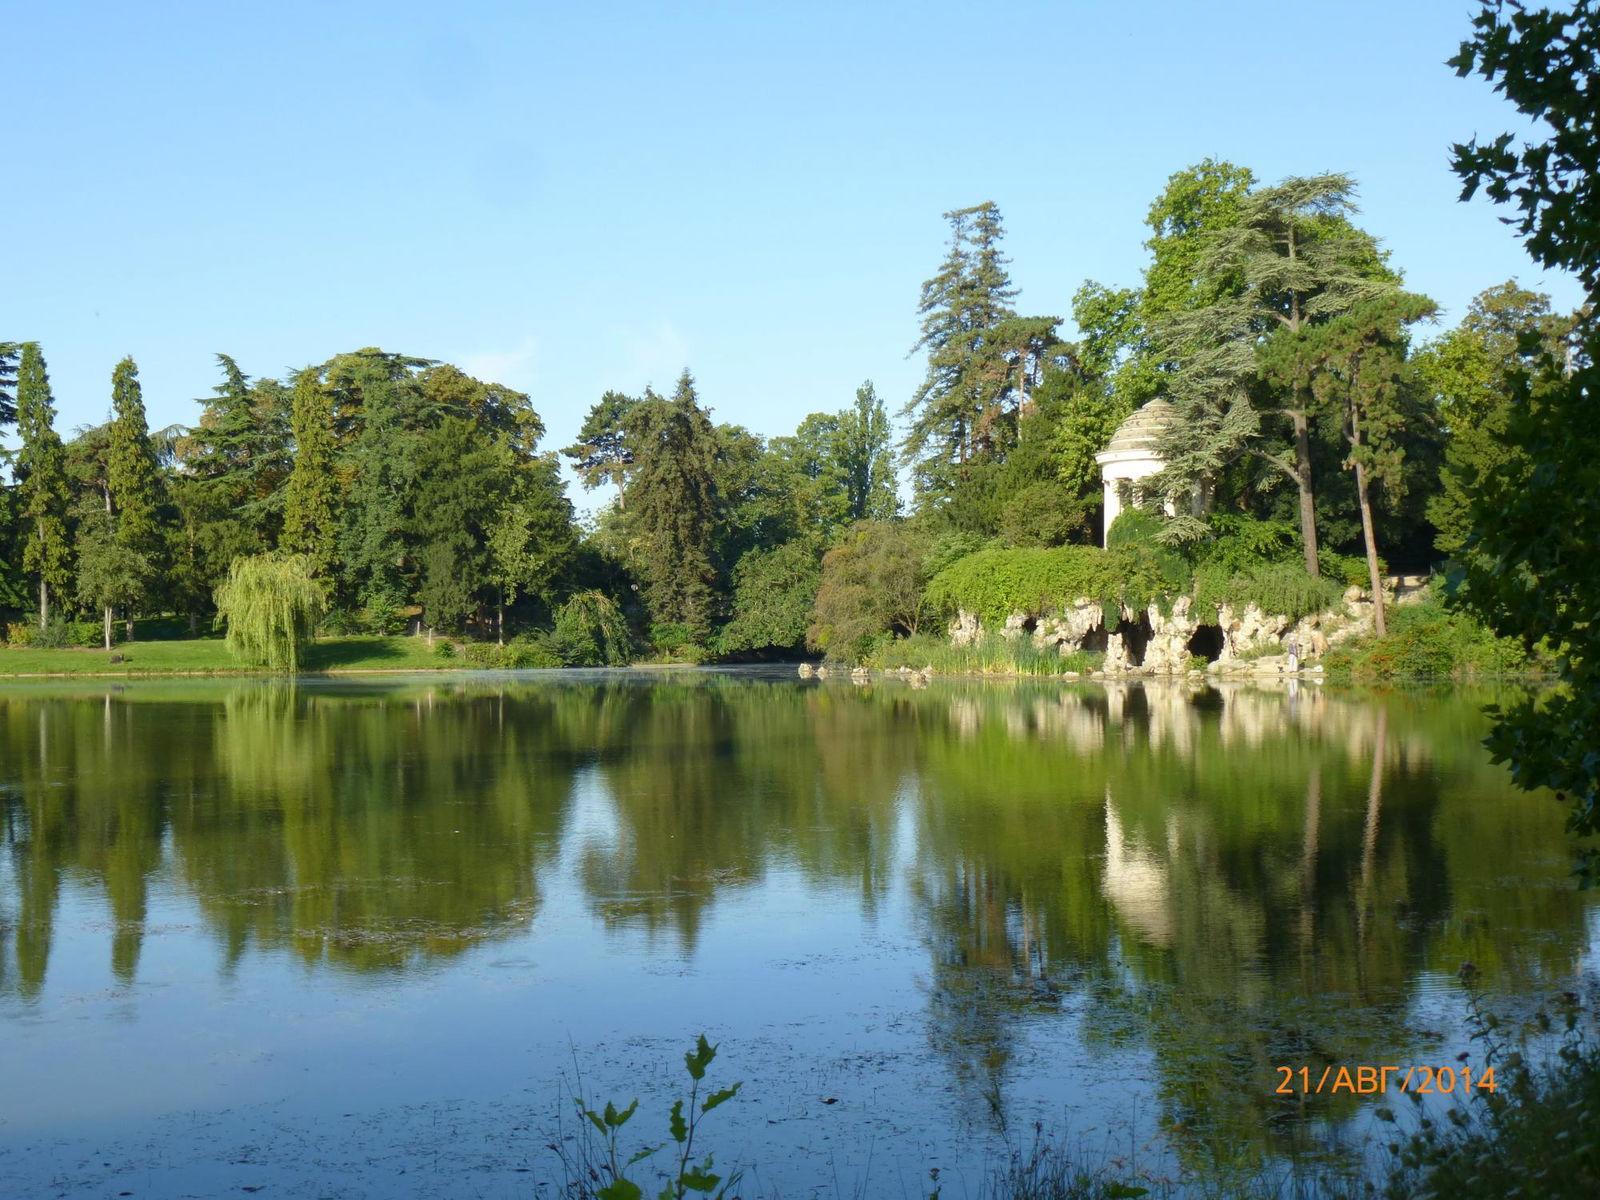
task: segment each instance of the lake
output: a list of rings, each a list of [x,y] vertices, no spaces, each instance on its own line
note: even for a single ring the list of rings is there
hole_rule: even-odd
[[[946,1196],[970,1195],[1006,1146],[1027,1145],[1037,1123],[1133,1170],[1347,1159],[1373,1142],[1379,1096],[1277,1094],[1278,1066],[1479,1062],[1457,969],[1469,960],[1495,1004],[1529,1003],[1596,969],[1600,909],[1572,887],[1563,809],[1551,798],[1518,793],[1483,751],[1482,696],[1141,684],[809,682],[772,670],[569,672],[342,680],[81,682],[0,687],[0,1195],[533,1196],[560,1189],[553,1146],[575,1134],[571,1094],[641,1103],[628,1144],[665,1141],[667,1107],[686,1082],[681,1056],[701,1030],[721,1046],[710,1081],[744,1081],[740,1096],[708,1116],[702,1137],[722,1165],[745,1164],[750,1192],[927,1196],[935,1167]]]

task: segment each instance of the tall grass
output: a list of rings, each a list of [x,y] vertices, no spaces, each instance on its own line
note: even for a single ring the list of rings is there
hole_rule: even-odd
[[[863,659],[863,665],[882,670],[931,668],[937,674],[1057,676],[1073,672],[1082,673],[1095,669],[1103,663],[1103,654],[1081,650],[1063,657],[1054,646],[1036,647],[1029,636],[1006,638],[995,632],[986,632],[972,645],[957,647],[942,637],[924,634],[881,642]]]

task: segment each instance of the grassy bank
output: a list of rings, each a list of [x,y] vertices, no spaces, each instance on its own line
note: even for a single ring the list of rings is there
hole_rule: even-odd
[[[1518,643],[1499,637],[1468,614],[1446,607],[1441,600],[1431,597],[1421,602],[1389,609],[1386,637],[1366,636],[1341,645],[1328,652],[1325,663],[1329,678],[1342,681],[1371,682],[1410,679],[1464,679],[1541,674],[1547,664],[1541,655],[1529,653]]]
[[[46,675],[256,674],[241,667],[220,637],[184,639],[135,640],[117,644],[112,651],[72,647],[54,648],[0,647],[0,677]],[[423,638],[407,636],[341,636],[321,638],[306,648],[303,670],[310,672],[462,668],[461,660],[442,658]]]

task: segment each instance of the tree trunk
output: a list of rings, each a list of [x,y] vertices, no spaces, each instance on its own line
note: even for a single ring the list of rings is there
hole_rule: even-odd
[[[1376,849],[1381,811],[1381,797],[1386,744],[1387,710],[1380,705],[1377,710],[1373,757],[1370,777],[1368,801],[1363,831],[1360,885],[1360,901],[1358,911],[1358,945],[1365,946],[1366,919],[1375,867]]]
[[[134,638],[134,620],[131,614],[131,608],[125,618],[125,624],[126,640],[131,642]]]
[[[41,573],[39,584],[39,620],[41,632],[48,626],[49,607],[48,584]]]
[[[504,597],[502,592],[500,601],[497,605],[497,645],[503,647],[504,645]]]
[[[1291,413],[1294,435],[1296,463],[1296,482],[1299,492],[1299,515],[1306,569],[1314,577],[1320,575],[1309,431],[1309,419],[1304,409]]]
[[[108,604],[103,611],[103,626],[104,648],[109,652],[112,648],[112,628],[113,616],[112,609]]]
[[[1386,625],[1382,585],[1366,474],[1361,460],[1357,457],[1354,461],[1355,476],[1374,608],[1374,629],[1378,637],[1386,636]],[[1360,446],[1358,417],[1353,407],[1350,412],[1351,443],[1353,452],[1358,451]]]

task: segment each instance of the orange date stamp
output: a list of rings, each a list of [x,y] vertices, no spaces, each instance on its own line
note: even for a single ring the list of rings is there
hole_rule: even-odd
[[[1329,1065],[1319,1069],[1307,1066],[1293,1067],[1280,1065],[1273,1068],[1278,1078],[1275,1095],[1380,1095],[1395,1091],[1417,1095],[1469,1095],[1476,1091],[1494,1093],[1496,1089],[1494,1066],[1490,1065],[1477,1072],[1470,1067],[1433,1066],[1347,1065]]]

